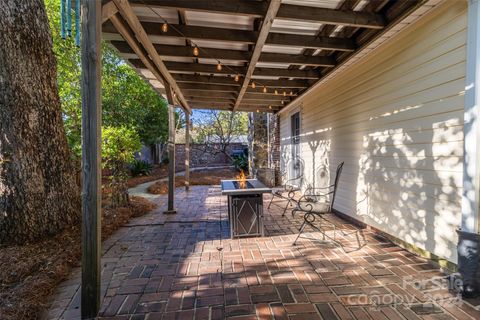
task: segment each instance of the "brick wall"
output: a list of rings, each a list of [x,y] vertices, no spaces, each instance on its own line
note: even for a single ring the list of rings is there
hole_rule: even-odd
[[[205,145],[201,144],[190,144],[190,167],[192,168],[196,167],[211,166],[215,166],[230,165],[231,163],[230,159],[222,153],[218,152],[213,152],[205,151]],[[185,158],[185,144],[176,144],[176,166],[177,170],[184,168]],[[227,151],[230,155],[230,153],[235,150],[243,150],[248,147],[246,144],[238,143],[232,143],[227,147]],[[212,146],[215,148],[215,145]],[[220,148],[220,145],[217,146]]]

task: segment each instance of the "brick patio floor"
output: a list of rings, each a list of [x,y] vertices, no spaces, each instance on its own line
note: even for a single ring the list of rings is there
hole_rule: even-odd
[[[294,246],[292,244],[302,221],[300,217],[293,219],[289,213],[282,218],[280,208],[272,205],[270,210],[265,209],[265,238],[229,239],[226,200],[220,193],[219,187],[205,187],[193,187],[189,193],[177,188],[176,205],[179,212],[175,215],[164,215],[166,196],[158,196],[153,198],[160,205],[156,211],[143,217],[135,219],[103,243],[103,256],[102,291],[105,295],[100,312],[101,318],[116,319],[328,319],[480,319],[480,312],[471,303],[459,300],[440,283],[444,276],[435,266],[365,229],[361,230],[331,214],[327,218],[338,227],[337,236],[341,246],[322,240],[319,233],[310,232]],[[59,286],[47,319],[79,319],[79,292],[80,270],[76,269],[70,279]]]

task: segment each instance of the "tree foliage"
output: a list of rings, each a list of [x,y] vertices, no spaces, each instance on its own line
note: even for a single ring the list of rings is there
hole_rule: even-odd
[[[205,111],[200,111],[195,119],[196,131],[197,131],[196,142],[205,143],[213,143],[213,142],[227,145],[231,143],[233,138],[247,134],[248,130],[248,121],[247,114],[242,112],[236,112],[213,110],[207,110]]]
[[[168,126],[167,105],[164,99],[156,92],[128,65],[122,59],[108,43],[102,43],[102,100],[103,108],[102,121],[105,126],[114,127],[126,126],[135,130],[144,144],[149,145],[166,141],[168,134]],[[76,45],[73,38],[62,39],[60,33],[60,0],[44,0],[51,27],[54,46],[54,52],[57,59],[58,81],[59,92],[61,99],[63,116],[69,145],[75,155],[80,158],[81,152],[81,95],[80,91],[81,79],[81,71],[80,50]]]
[[[240,112],[223,111],[215,110],[198,111],[194,120],[196,128],[196,133],[195,142],[200,143],[203,147],[203,151],[213,154],[223,153],[224,155],[233,160],[231,156],[228,152],[228,147],[233,141],[237,137],[246,135],[248,131],[248,118],[246,113]]]

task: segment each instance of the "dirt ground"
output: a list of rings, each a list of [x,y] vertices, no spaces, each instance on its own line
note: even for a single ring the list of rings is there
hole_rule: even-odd
[[[190,174],[190,185],[218,185],[222,179],[233,179],[240,173],[233,169],[224,169],[215,169],[196,171],[192,171]],[[149,193],[156,194],[164,194],[168,193],[168,181],[162,181],[156,183],[152,185],[147,189]],[[185,185],[185,180],[183,176],[181,177],[175,177],[175,183],[176,187],[181,187]]]
[[[50,296],[54,291],[56,286],[68,276],[71,269],[80,264],[81,252],[81,235],[80,224],[66,229],[60,234],[32,243],[20,246],[0,247],[0,320],[37,319],[48,306]],[[108,207],[108,200],[104,199],[102,214],[102,239],[106,239],[116,230],[126,223],[132,218],[146,214],[155,208],[154,204],[140,197],[131,197],[130,205],[113,210]],[[233,178],[239,173],[232,169],[217,169],[191,172],[191,185],[202,185],[219,184],[221,179]],[[168,165],[155,166],[150,175],[129,178],[128,187],[168,177]],[[167,193],[167,182],[161,182],[151,186],[151,193]],[[176,186],[184,186],[184,178],[179,176],[176,180]],[[103,190],[104,198],[107,198],[108,190]]]
[[[72,268],[80,264],[81,252],[81,235],[80,224],[64,230],[61,234],[28,244],[19,246],[0,247],[0,320],[38,319],[42,312],[48,307],[49,299],[55,288],[61,281],[65,280]],[[154,209],[155,205],[144,198],[130,197],[130,205],[112,210],[105,207],[102,211],[102,239],[106,239],[116,230],[132,218],[143,215]]]

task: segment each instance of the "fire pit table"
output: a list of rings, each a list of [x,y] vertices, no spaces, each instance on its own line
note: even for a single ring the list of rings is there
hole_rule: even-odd
[[[228,209],[231,238],[259,236],[264,236],[263,223],[263,194],[273,192],[269,188],[256,179],[248,179],[244,180],[221,180],[222,195],[228,195]]]

